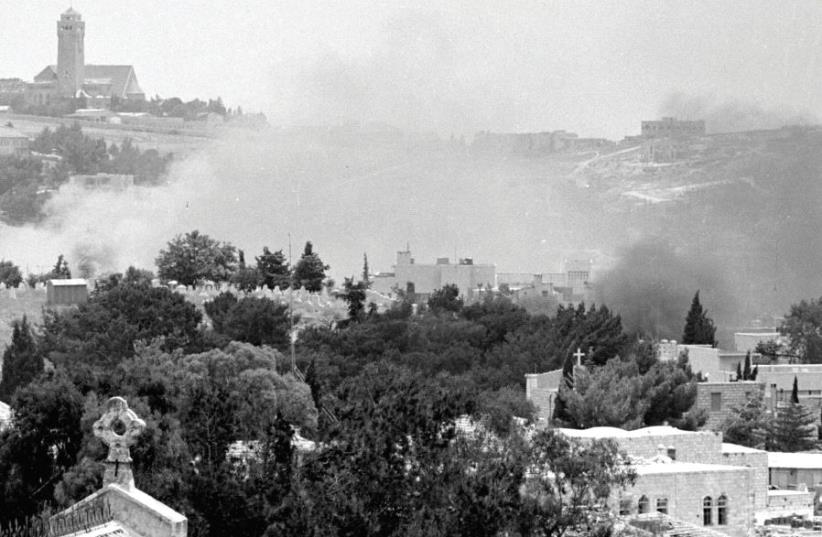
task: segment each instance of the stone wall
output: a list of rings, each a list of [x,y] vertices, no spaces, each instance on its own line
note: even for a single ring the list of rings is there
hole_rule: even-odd
[[[534,374],[526,374],[526,399],[532,402],[535,406],[537,411],[536,415],[538,419],[550,421],[552,417],[554,408],[554,403],[562,377],[562,370],[560,369],[544,373]]]
[[[723,444],[723,450],[721,456],[721,463],[726,465],[735,466],[749,467],[753,469],[753,486],[751,491],[753,494],[754,506],[756,510],[766,509],[768,500],[767,495],[769,480],[768,455],[767,452],[730,444]]]
[[[760,513],[761,522],[768,518],[786,517],[790,517],[795,515],[803,517],[809,517],[813,516],[813,505],[814,493],[805,491],[775,490],[768,492],[768,496],[767,509]]]
[[[668,513],[671,517],[696,526],[703,526],[703,501],[707,496],[712,499],[711,520],[711,528],[735,537],[745,537],[752,528],[754,517],[753,500],[751,493],[753,483],[752,470],[748,468],[712,467],[708,465],[672,464],[650,464],[648,468],[638,467],[638,476],[634,486],[620,493],[615,501],[614,510],[619,513],[620,505],[629,505],[632,514],[637,512],[639,499],[644,496],[648,499],[650,511],[656,511],[658,499],[667,499]],[[718,525],[718,498],[723,495],[727,498],[727,525]]]
[[[731,408],[742,406],[755,394],[764,390],[764,385],[755,381],[742,381],[738,382],[711,382],[697,383],[697,397],[694,405],[694,409],[705,409],[708,413],[708,420],[703,427],[709,430],[718,430],[721,425],[730,414]]]

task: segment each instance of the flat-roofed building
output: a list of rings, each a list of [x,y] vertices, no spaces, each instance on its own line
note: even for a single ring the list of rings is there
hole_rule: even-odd
[[[52,279],[47,282],[47,306],[57,306],[78,305],[87,302],[88,298],[88,284],[86,279]]]

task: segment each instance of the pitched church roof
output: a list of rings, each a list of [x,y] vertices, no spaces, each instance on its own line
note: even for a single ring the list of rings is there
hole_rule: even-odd
[[[111,85],[111,95],[125,98],[129,95],[139,94],[143,93],[138,84],[133,66],[129,65],[86,65],[84,69],[85,83],[90,84],[100,83],[104,81]]]
[[[130,65],[84,65],[84,85],[105,86],[111,88],[104,94],[125,98],[131,95],[139,95],[143,94],[136,77],[134,67]],[[50,82],[57,79],[57,65],[48,65],[34,77],[35,82]]]

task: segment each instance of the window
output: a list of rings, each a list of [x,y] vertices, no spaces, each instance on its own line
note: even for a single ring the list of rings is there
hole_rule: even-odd
[[[667,498],[658,498],[656,502],[656,511],[660,513],[667,514],[668,512],[668,502]]]
[[[668,448],[667,449],[667,456],[672,460],[676,460],[676,450],[674,447],[670,447]]]
[[[711,411],[714,412],[721,411],[722,407],[722,392],[711,392]]]
[[[626,516],[631,514],[631,499],[623,499],[620,501],[619,512],[619,516]]]
[[[708,526],[712,525],[712,506],[713,508],[712,498],[708,496],[703,499],[703,525]]]
[[[727,497],[723,494],[718,498],[717,505],[717,525],[727,525]]]
[[[648,513],[650,509],[650,504],[649,500],[647,496],[644,495],[639,498],[638,503],[638,513],[642,514],[644,513]]]

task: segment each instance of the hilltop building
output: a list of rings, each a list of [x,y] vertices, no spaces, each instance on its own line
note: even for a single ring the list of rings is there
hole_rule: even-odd
[[[30,141],[26,135],[12,127],[4,126],[0,126],[0,157],[25,155],[29,153]]]
[[[706,133],[705,121],[701,120],[691,121],[681,120],[671,117],[664,117],[659,120],[641,121],[641,136],[644,138],[674,138],[683,137],[704,136]]]
[[[553,304],[554,308],[558,304],[575,306],[582,302],[590,302],[591,294],[591,283],[593,263],[591,259],[566,259],[561,272],[536,274],[528,273],[498,273],[497,278],[497,285],[506,287],[511,294],[513,301],[522,305],[530,311],[535,312],[543,309],[543,302]]]
[[[69,179],[69,184],[75,187],[89,190],[122,191],[126,190],[134,186],[134,175],[122,174],[99,173],[92,175],[72,175]]]
[[[580,138],[577,134],[561,130],[532,133],[496,133],[488,131],[479,132],[475,135],[471,148],[473,152],[531,157],[548,155],[554,153],[581,151],[592,151],[617,145],[610,140],[599,138]]]
[[[496,267],[492,264],[475,264],[472,258],[459,259],[457,263],[451,263],[448,257],[438,258],[434,264],[417,264],[408,249],[397,252],[397,259],[393,272],[375,274],[371,288],[378,293],[391,296],[397,290],[414,294],[420,300],[425,300],[435,291],[446,285],[453,284],[459,288],[461,296],[470,300],[478,296],[480,288],[490,289],[496,286]]]
[[[57,64],[44,67],[34,78],[34,82],[26,85],[25,100],[30,105],[50,105],[67,99],[80,98],[86,99],[89,106],[110,106],[112,99],[129,100],[144,100],[145,96],[137,80],[134,68],[130,65],[86,65],[85,60],[84,40],[85,24],[80,13],[70,8],[61,15],[57,25],[58,45]]]

